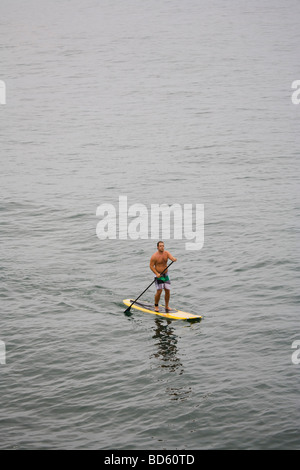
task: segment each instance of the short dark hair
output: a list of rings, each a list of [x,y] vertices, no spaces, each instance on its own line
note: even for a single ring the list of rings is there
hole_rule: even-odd
[[[157,244],[157,248],[161,242],[162,243],[164,244],[164,242],[162,241],[158,241]]]

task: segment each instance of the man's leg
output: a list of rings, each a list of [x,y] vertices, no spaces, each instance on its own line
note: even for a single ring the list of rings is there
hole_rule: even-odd
[[[160,290],[157,290],[155,297],[155,311],[159,312],[157,311],[159,311],[158,305],[162,291],[162,289],[158,289]]]
[[[171,309],[169,307],[170,291],[170,290],[165,288],[165,306],[166,310],[167,310]]]

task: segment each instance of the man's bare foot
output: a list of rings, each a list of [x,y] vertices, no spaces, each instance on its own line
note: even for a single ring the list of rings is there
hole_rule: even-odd
[[[159,312],[159,308],[158,305],[155,305],[155,311],[158,312]]]
[[[169,306],[165,306],[165,310],[169,311],[172,310]]]

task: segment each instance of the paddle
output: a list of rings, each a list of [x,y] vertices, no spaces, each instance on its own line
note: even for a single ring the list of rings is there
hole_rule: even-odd
[[[139,295],[139,297],[134,300],[131,304],[124,312],[125,313],[126,313],[130,312],[131,306],[146,292],[151,286],[155,281],[155,278],[150,285]],[[170,265],[166,267],[161,274],[162,275],[171,265],[174,261],[173,261],[169,264]]]

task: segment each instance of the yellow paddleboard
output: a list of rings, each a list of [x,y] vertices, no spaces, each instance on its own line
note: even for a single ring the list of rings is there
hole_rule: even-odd
[[[155,311],[155,308],[153,304],[145,302],[136,302],[130,307],[144,312],[145,312],[161,316],[167,318],[177,320],[200,321],[202,317],[201,315],[196,315],[186,312],[182,311],[172,308],[171,310],[167,311],[163,305],[159,305],[159,312]],[[128,308],[134,301],[134,299],[124,299],[123,302]]]

